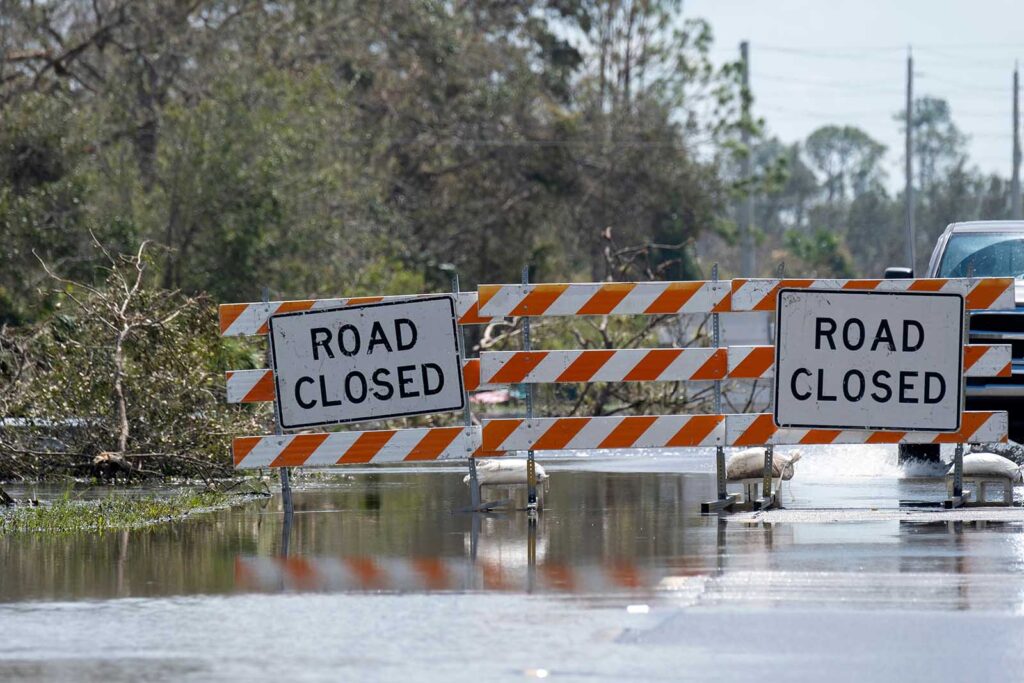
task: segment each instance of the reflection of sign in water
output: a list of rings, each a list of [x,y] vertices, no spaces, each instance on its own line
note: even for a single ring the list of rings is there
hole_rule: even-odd
[[[451,296],[439,296],[278,315],[270,317],[270,334],[274,360],[277,403],[281,424],[285,429],[458,410],[465,404],[454,304]]]
[[[779,294],[776,349],[775,424],[785,427],[815,427],[841,429],[876,429],[954,431],[960,428],[964,301],[961,295],[926,293],[895,293],[782,289]]]

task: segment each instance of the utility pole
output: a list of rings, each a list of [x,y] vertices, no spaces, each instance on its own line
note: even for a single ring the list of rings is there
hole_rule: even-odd
[[[1020,182],[1021,149],[1020,145],[1019,128],[1020,117],[1019,112],[1019,65],[1015,64],[1013,79],[1013,99],[1012,114],[1013,148],[1011,190],[1011,218],[1018,220],[1024,218],[1022,211],[1022,202]]]
[[[905,127],[905,228],[906,232],[905,257],[908,265],[916,274],[915,263],[914,217],[913,173],[912,152],[913,154],[912,133],[913,91],[913,60],[912,55],[908,46],[907,65]]]
[[[751,100],[749,80],[750,69],[749,52],[749,45],[747,41],[741,41],[740,48],[742,71],[742,86],[741,97],[742,127],[741,131],[744,154],[742,161],[742,175],[745,186],[745,193],[740,213],[739,230],[739,240],[741,251],[741,277],[754,277],[756,267],[753,235],[754,199],[752,184],[752,155],[750,130],[752,119],[750,110]]]

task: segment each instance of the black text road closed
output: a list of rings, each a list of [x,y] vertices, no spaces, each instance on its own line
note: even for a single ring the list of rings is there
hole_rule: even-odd
[[[449,295],[402,301],[362,305],[272,316],[270,328],[280,423],[285,429],[458,410],[465,406],[454,303]]]
[[[785,288],[778,293],[774,421],[781,427],[945,431],[959,430],[961,413],[962,357],[964,308],[962,296],[949,294],[795,290]]]

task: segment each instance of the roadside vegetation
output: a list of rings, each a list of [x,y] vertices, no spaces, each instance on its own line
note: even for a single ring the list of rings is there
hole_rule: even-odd
[[[229,505],[235,497],[223,493],[206,491],[181,493],[169,497],[112,495],[97,501],[84,501],[75,499],[69,495],[43,505],[14,507],[7,510],[0,509],[0,533],[55,533],[98,532],[134,529],[153,524],[180,519],[192,513],[204,511]]]
[[[453,269],[467,290],[481,283],[518,281],[524,263],[535,281],[702,279],[717,260],[724,279],[737,273],[737,211],[748,195],[754,197],[757,262],[763,276],[785,263],[787,273],[804,276],[876,276],[898,261],[902,197],[886,189],[885,148],[857,127],[826,125],[801,142],[773,138],[769,121],[751,116],[738,62],[712,58],[713,27],[684,11],[683,1],[533,0],[465,3],[333,0],[149,3],[126,0],[5,2],[0,27],[0,345],[0,480],[66,477],[107,480],[175,477],[209,479],[231,475],[231,436],[267,432],[268,406],[226,406],[224,370],[263,367],[263,342],[219,338],[215,304],[259,300],[265,287],[273,299],[447,291]],[[914,103],[920,255],[949,220],[1007,217],[1008,183],[973,169],[948,105],[925,95]],[[583,415],[703,410],[709,393],[680,383],[546,388],[539,409]],[[707,343],[706,327],[682,328],[673,316],[640,320],[542,321],[535,326],[537,341],[552,349]],[[519,347],[519,324],[502,322],[469,333],[472,351]],[[745,158],[753,159],[753,178],[740,179]]]

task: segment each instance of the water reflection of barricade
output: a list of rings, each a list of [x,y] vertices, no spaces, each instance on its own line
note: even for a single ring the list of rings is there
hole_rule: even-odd
[[[665,575],[665,570],[628,563],[576,565],[542,562],[533,568],[527,563],[496,562],[481,558],[474,562],[468,558],[448,557],[276,557],[238,556],[235,562],[235,583],[237,589],[266,592],[361,592],[500,591],[577,592],[591,594],[610,594],[655,588]]]

